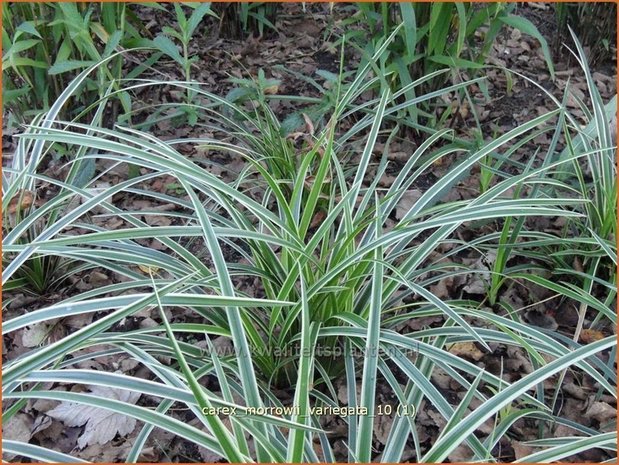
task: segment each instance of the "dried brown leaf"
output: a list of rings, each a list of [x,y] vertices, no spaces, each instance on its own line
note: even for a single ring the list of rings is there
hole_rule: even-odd
[[[601,332],[596,330],[590,329],[583,329],[580,335],[580,341],[586,344],[588,344],[604,339],[605,335]]]
[[[11,200],[7,208],[7,212],[12,215],[22,210],[29,208],[33,204],[34,200],[34,195],[31,191],[25,190],[20,190]]]
[[[484,357],[484,353],[472,342],[459,342],[452,345],[448,350],[451,354],[470,359],[477,361]]]
[[[48,411],[47,415],[62,421],[65,425],[72,427],[86,425],[83,433],[76,442],[81,450],[90,444],[98,444],[103,445],[111,441],[116,435],[125,436],[129,434],[135,429],[136,419],[107,410],[83,404],[78,404],[71,402],[63,402],[52,410]],[[99,386],[90,386],[90,391],[94,396],[121,401],[130,404],[135,404],[141,395],[140,393],[126,390]]]

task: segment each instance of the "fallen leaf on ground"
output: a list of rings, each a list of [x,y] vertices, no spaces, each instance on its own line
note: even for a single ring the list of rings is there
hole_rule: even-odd
[[[586,417],[594,420],[598,422],[602,427],[606,426],[607,427],[606,431],[612,431],[616,426],[617,409],[605,402],[593,402],[585,414]],[[612,425],[608,425],[609,422]]]
[[[533,309],[534,310],[527,311],[524,315],[528,323],[539,327],[548,329],[552,331],[556,330],[559,326],[557,322],[553,316],[548,312],[543,312],[543,310]]]
[[[476,361],[480,360],[484,355],[484,354],[481,350],[477,348],[475,344],[471,342],[459,342],[454,344],[453,344],[449,350],[451,354],[475,360]]]
[[[169,217],[160,215],[144,215],[145,222],[149,225],[152,226],[164,226],[162,227],[168,226],[172,224],[172,220]]]
[[[406,214],[420,198],[422,194],[420,190],[416,189],[412,189],[405,192],[398,203],[396,209],[396,219],[401,220]]]
[[[591,329],[583,329],[580,335],[580,341],[586,344],[589,344],[600,340],[605,338],[603,333],[599,331]]]
[[[25,190],[20,190],[11,200],[7,208],[7,212],[10,214],[14,214],[18,211],[20,211],[28,208],[33,204],[34,196],[32,192]]]
[[[147,274],[156,274],[159,270],[159,268],[154,266],[141,265],[141,264],[137,266],[141,271]]]
[[[12,417],[6,424],[3,424],[3,438],[16,441],[24,442],[28,442],[32,435],[33,419],[28,415],[24,413],[18,413]]]
[[[23,331],[21,336],[22,340],[22,345],[25,347],[31,348],[39,346],[45,340],[48,335],[50,330],[49,326],[44,323],[38,323],[27,327]]]
[[[324,210],[318,210],[311,221],[310,228],[315,228],[320,226],[326,218],[327,214]]]
[[[519,460],[533,453],[533,448],[521,442],[517,441],[512,441],[511,445],[514,451],[514,453],[516,460]]]
[[[77,440],[80,450],[91,444],[105,444],[111,441],[116,435],[125,436],[134,430],[136,423],[135,419],[112,411],[86,405],[69,402],[63,402],[52,410],[48,411],[47,415],[62,421],[65,425],[72,427],[86,425],[84,432]],[[141,395],[141,393],[125,390],[92,385],[89,389],[94,396],[121,401],[130,404],[135,404]]]
[[[461,444],[455,448],[448,456],[448,458],[451,463],[465,463],[471,461],[474,455],[471,449],[465,444]]]
[[[491,281],[490,274],[490,270],[496,258],[496,253],[489,252],[484,256],[477,258],[470,266],[472,271],[477,270],[469,274],[467,278],[467,284],[463,288],[464,291],[470,294],[478,294],[482,295],[486,293]]]
[[[577,399],[582,400],[586,399],[586,394],[583,388],[573,383],[568,382],[563,384],[562,387],[563,392],[564,392]]]
[[[9,421],[3,424],[2,431],[3,439],[11,440],[25,443],[29,442],[32,436],[33,420],[30,416],[24,413],[18,413],[12,417]],[[16,456],[12,454],[5,453],[3,455],[4,459],[9,461]]]

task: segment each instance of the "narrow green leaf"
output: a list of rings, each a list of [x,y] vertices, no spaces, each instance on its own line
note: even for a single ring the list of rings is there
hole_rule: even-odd
[[[549,70],[552,77],[554,80],[554,68],[552,60],[552,56],[547,41],[541,34],[535,25],[529,20],[523,16],[511,15],[500,16],[498,20],[514,28],[519,30],[523,33],[530,35],[539,41]]]

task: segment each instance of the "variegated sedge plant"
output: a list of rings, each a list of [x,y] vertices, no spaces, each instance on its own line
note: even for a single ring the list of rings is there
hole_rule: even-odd
[[[144,423],[125,461],[136,462],[154,428],[161,428],[212,451],[232,462],[336,462],[332,442],[311,407],[340,405],[334,377],[346,379],[347,406],[371,414],[346,416],[348,462],[370,462],[376,458],[373,442],[378,383],[388,386],[399,403],[419,410],[429,402],[448,423],[429,450],[422,449],[414,416],[395,417],[379,460],[400,462],[409,439],[419,462],[443,462],[461,443],[470,447],[470,460],[497,461],[492,450],[522,417],[571,427],[579,438],[540,438],[539,445],[548,447],[521,460],[557,460],[589,447],[614,448],[614,438],[555,415],[545,402],[543,382],[571,367],[593,377],[603,393],[615,395],[615,374],[597,355],[616,346],[613,336],[582,346],[462,301],[441,301],[428,290],[432,283],[466,271],[434,260],[431,254],[449,241],[462,224],[508,217],[559,216],[578,219],[585,197],[513,197],[512,191],[549,182],[562,187],[563,181],[546,177],[549,170],[578,159],[578,154],[514,176],[498,174],[499,180],[476,199],[447,203],[442,198],[481,160],[496,154],[509,158],[517,145],[555,128],[549,122],[565,113],[563,105],[506,133],[469,153],[453,142],[432,150],[436,143],[450,139],[448,131],[434,131],[416,148],[390,188],[378,189],[378,180],[387,168],[387,152],[376,166],[371,156],[379,136],[396,133],[391,118],[398,111],[453,88],[396,104],[418,81],[392,95],[386,84],[375,100],[357,104],[358,96],[381,79],[372,77],[369,63],[341,90],[331,118],[282,178],[268,168],[268,148],[259,140],[265,117],[192,86],[205,102],[199,112],[212,130],[235,135],[231,142],[215,138],[162,140],[130,127],[104,128],[96,118],[89,123],[57,121],[58,112],[95,66],[79,75],[45,116],[20,135],[20,169],[6,170],[5,203],[20,191],[46,181],[59,188],[58,195],[39,208],[30,206],[3,240],[6,263],[2,283],[10,283],[33,257],[53,256],[76,263],[75,273],[96,267],[125,276],[125,281],[98,288],[4,322],[3,334],[11,334],[27,326],[87,312],[107,312],[105,316],[57,341],[38,347],[3,365],[3,397],[10,404],[2,419],[7,422],[30,398],[69,401],[128,415]],[[474,342],[487,349],[491,342],[525,348],[537,369],[512,384],[447,350],[455,342]],[[248,168],[230,185],[176,149],[181,142],[245,156]],[[75,182],[80,165],[96,159],[143,167],[145,173],[99,192]],[[386,221],[408,189],[437,159],[459,151],[463,160],[424,193],[392,228]],[[141,392],[162,399],[155,409],[75,392],[59,392],[46,388],[48,382],[104,386]],[[154,212],[121,210],[108,200],[118,192],[176,204],[178,211],[165,213],[178,224],[153,228],[139,218]],[[151,379],[74,368],[76,362],[114,354],[132,357],[151,372]],[[57,145],[75,152],[66,180],[50,179],[36,169]],[[74,457],[21,442],[5,440],[3,450],[41,461],[77,461]],[[299,410],[290,416],[252,415],[251,407],[283,406],[273,388],[288,383],[293,386],[292,398]],[[144,309],[160,309],[160,326],[121,332],[112,331],[115,323]],[[435,369],[443,370],[468,394],[455,406],[429,381]],[[187,341],[187,336],[204,337],[209,348],[213,337],[230,338],[236,353],[220,357],[214,349],[207,353]],[[149,190],[141,184],[160,176],[173,176],[187,195],[177,197]],[[404,333],[394,330],[402,321],[428,316],[443,316],[442,326]],[[96,206],[128,223],[123,229],[108,230],[91,222],[88,215]],[[170,323],[163,308],[192,310],[202,321],[198,323]],[[178,420],[170,409],[177,404],[187,407],[204,423],[202,429]],[[212,406],[233,406],[246,413],[223,420],[201,413]],[[358,165],[346,168],[339,163],[354,147],[349,141],[362,138]],[[236,277],[255,277],[260,284],[260,297],[234,285]],[[319,345],[344,349],[338,364],[316,355]],[[211,264],[191,251],[187,238],[200,238]],[[474,432],[488,420],[496,421],[493,434],[482,439]],[[354,126],[339,137],[339,121],[350,115],[358,116]],[[208,375],[218,376],[220,391],[211,391],[199,382]],[[157,238],[168,250],[160,251],[141,245],[142,238]],[[238,252],[244,261],[227,261],[222,244]],[[124,82],[123,91],[165,83]],[[89,233],[73,236],[63,233],[69,227],[82,227]],[[33,239],[25,233],[36,224],[43,224]],[[274,352],[293,348],[297,355],[274,356]],[[475,398],[484,403],[471,412],[468,408]],[[484,322],[483,327],[470,325],[471,317]],[[149,277],[135,268],[136,263],[149,271]],[[164,364],[161,356],[173,357],[174,363]],[[352,351],[364,351],[362,362]],[[311,225],[319,211],[323,220]],[[69,204],[75,196],[83,202]],[[385,47],[372,58],[375,63]]]
[[[594,82],[584,49],[574,32],[569,29],[575,47],[570,51],[583,72],[588,92],[588,102],[574,97],[568,85],[561,103],[534,81],[529,80],[558,105],[565,105],[569,98],[575,98],[586,120],[579,119],[569,111],[561,115],[551,141],[551,156],[544,159],[544,165],[556,164],[547,172],[548,182],[533,189],[529,195],[538,197],[573,196],[590,200],[579,207],[582,215],[566,221],[560,236],[531,228],[520,218],[508,218],[501,232],[477,239],[471,244],[483,250],[495,250],[497,254],[488,295],[489,301],[502,307],[510,314],[518,310],[497,298],[500,289],[519,280],[546,288],[550,293],[553,304],[557,309],[557,320],[561,319],[564,311],[574,308],[578,317],[572,334],[555,335],[574,349],[587,340],[585,331],[599,334],[617,326],[617,316],[613,306],[617,298],[617,245],[617,217],[616,122],[617,100],[616,94],[608,102],[604,102]],[[548,404],[553,411],[560,409],[560,394],[567,369],[555,379],[555,388],[547,396]],[[612,347],[605,362],[610,374],[614,372],[616,347]],[[516,254],[527,259],[528,266],[517,265],[507,266],[508,260]],[[571,451],[570,440],[554,441],[555,446]],[[567,145],[562,151],[555,148],[561,136]],[[551,455],[541,452],[531,457],[537,459]],[[540,439],[535,445],[551,445],[544,439]],[[616,384],[616,376],[607,377],[609,382]],[[582,448],[589,438],[578,439]],[[599,425],[607,429],[613,425]]]

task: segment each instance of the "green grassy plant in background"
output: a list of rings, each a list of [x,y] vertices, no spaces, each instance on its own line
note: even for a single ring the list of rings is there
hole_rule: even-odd
[[[616,5],[608,2],[580,2],[562,2],[553,4],[555,10],[557,25],[555,40],[555,50],[562,51],[561,42],[570,42],[570,28],[575,32],[584,47],[589,48],[588,61],[591,67],[616,56],[616,36],[608,31],[617,31]]]
[[[3,198],[2,202],[3,220],[3,240],[10,242],[15,241],[21,243],[33,241],[44,237],[45,231],[79,202],[64,185],[56,198],[56,202],[37,208],[40,199],[37,199],[38,185],[49,178],[38,171],[38,166],[48,153],[40,142],[29,141],[18,145],[9,162],[3,166],[2,177]],[[4,282],[4,290],[22,288],[29,292],[40,294],[54,290],[69,274],[79,271],[73,268],[69,273],[67,268],[71,268],[71,260],[51,254],[32,256],[18,270],[14,278]],[[65,180],[66,184],[78,189],[89,188],[91,192],[96,192],[92,185],[95,180],[95,159],[83,159],[85,148],[73,153],[73,162]],[[41,124],[45,127],[51,127],[53,119],[62,114],[65,99],[69,96],[81,95],[77,90],[80,85],[84,85],[85,79],[78,79],[70,84],[63,92],[45,115],[51,119],[47,120],[42,116],[34,117],[33,124]],[[100,125],[105,113],[106,101],[105,97],[99,104],[93,114],[91,123]],[[53,158],[58,158],[57,153],[62,153],[61,147],[56,146]],[[7,264],[7,257],[3,255],[3,270]],[[89,266],[80,266],[79,270],[85,271]]]
[[[210,3],[185,3],[191,9],[191,13],[188,18],[180,3],[174,3],[174,9],[176,16],[176,28],[168,26],[163,26],[162,33],[154,39],[153,44],[156,48],[179,64],[183,71],[185,80],[190,83],[192,74],[191,69],[192,65],[199,57],[189,55],[189,45],[198,27],[206,15],[216,16],[212,10]],[[187,89],[186,94],[186,101],[187,105],[181,107],[186,114],[187,120],[192,127],[196,124],[198,116],[194,107],[190,105],[195,95],[194,91]],[[172,39],[174,39],[181,45],[182,53],[180,53],[176,45]]]
[[[615,127],[616,97],[604,105],[594,83],[581,44],[574,38],[577,48],[574,54],[585,75],[589,91],[590,109],[581,101],[581,109],[590,119],[584,125],[567,112],[559,122],[551,144],[551,155],[544,159],[545,166],[559,163],[551,172],[546,186],[539,186],[529,194],[545,198],[560,195],[571,195],[590,200],[582,205],[581,217],[565,222],[561,239],[538,232],[531,233],[531,241],[521,242],[520,238],[528,236],[527,227],[521,220],[513,224],[511,218],[506,221],[501,237],[499,253],[489,295],[492,303],[496,302],[499,286],[508,279],[509,273],[506,268],[508,257],[516,252],[526,254],[528,246],[532,247],[532,258],[546,262],[545,268],[552,270],[555,275],[551,281],[542,280],[543,285],[566,297],[576,298],[581,304],[580,313],[582,319],[596,288],[607,306],[616,299],[616,244],[616,169],[615,164],[616,142]],[[555,150],[559,135],[564,135],[568,146],[560,152]],[[595,321],[594,326],[601,324],[603,313]],[[550,282],[559,279],[565,286]],[[605,323],[613,322],[613,317]],[[582,329],[581,322],[577,332]],[[567,90],[564,101],[568,98]]]
[[[486,58],[497,36],[505,25],[511,26],[539,40],[551,74],[553,69],[549,48],[546,41],[533,24],[525,18],[515,14],[516,4],[495,3],[477,4],[468,2],[444,3],[369,3],[356,3],[350,10],[358,10],[342,25],[353,25],[358,26],[351,32],[346,32],[346,40],[360,48],[367,59],[385,42],[395,29],[399,28],[397,35],[389,44],[387,53],[382,56],[378,66],[381,72],[391,76],[390,88],[398,89],[434,72],[450,68],[451,74],[440,73],[429,79],[418,90],[425,93],[442,88],[450,79],[454,82],[460,82],[468,76],[472,77],[484,67]],[[416,123],[420,117],[427,121],[436,120],[428,106],[419,108],[407,107],[410,118]],[[410,100],[416,96],[411,88],[404,97]]]
[[[250,35],[261,37],[268,31],[273,31],[277,32],[276,22],[279,5],[278,3],[252,2],[224,2],[215,4],[214,9],[220,17],[220,36],[230,39],[242,39],[246,38]]]
[[[10,111],[11,118],[17,123],[30,122],[35,115],[48,109],[74,77],[76,70],[81,70],[111,55],[122,47],[140,45],[140,34],[136,26],[131,25],[129,18],[135,22],[136,18],[129,14],[127,3],[109,3],[93,4],[60,2],[55,4],[7,3],[2,4],[3,14],[2,37],[3,102]],[[108,82],[115,82],[122,77],[122,57],[118,56],[106,66],[99,67],[97,71],[76,94],[71,108],[63,109],[63,117],[74,117],[93,101],[102,96]],[[128,104],[127,100],[121,98],[121,102]]]
[[[30,122],[35,115],[47,110],[74,77],[75,73],[120,51],[137,48],[154,48],[160,51],[143,61],[130,55],[114,55],[114,60],[107,60],[105,66],[100,66],[78,91],[71,107],[62,109],[61,116],[66,119],[76,117],[104,94],[109,84],[113,82],[117,89],[121,78],[135,79],[165,56],[172,59],[181,66],[186,81],[191,81],[191,67],[197,58],[189,54],[189,44],[206,14],[214,16],[209,3],[192,3],[174,4],[175,27],[164,26],[162,33],[154,39],[133,10],[137,4],[108,2],[87,4],[83,3],[60,2],[47,4],[19,3],[4,3],[2,32],[3,54],[2,62],[3,76],[3,101],[9,112],[10,124]],[[117,92],[111,103],[111,121],[129,119],[132,110],[130,98],[125,92]],[[150,3],[139,6],[165,15],[169,12],[164,5]],[[194,123],[197,117],[191,104],[180,107],[190,123]],[[124,73],[123,64],[128,56],[136,64],[129,73]],[[191,103],[192,91],[187,89],[185,103]],[[189,9],[191,14],[187,17],[184,8]]]

